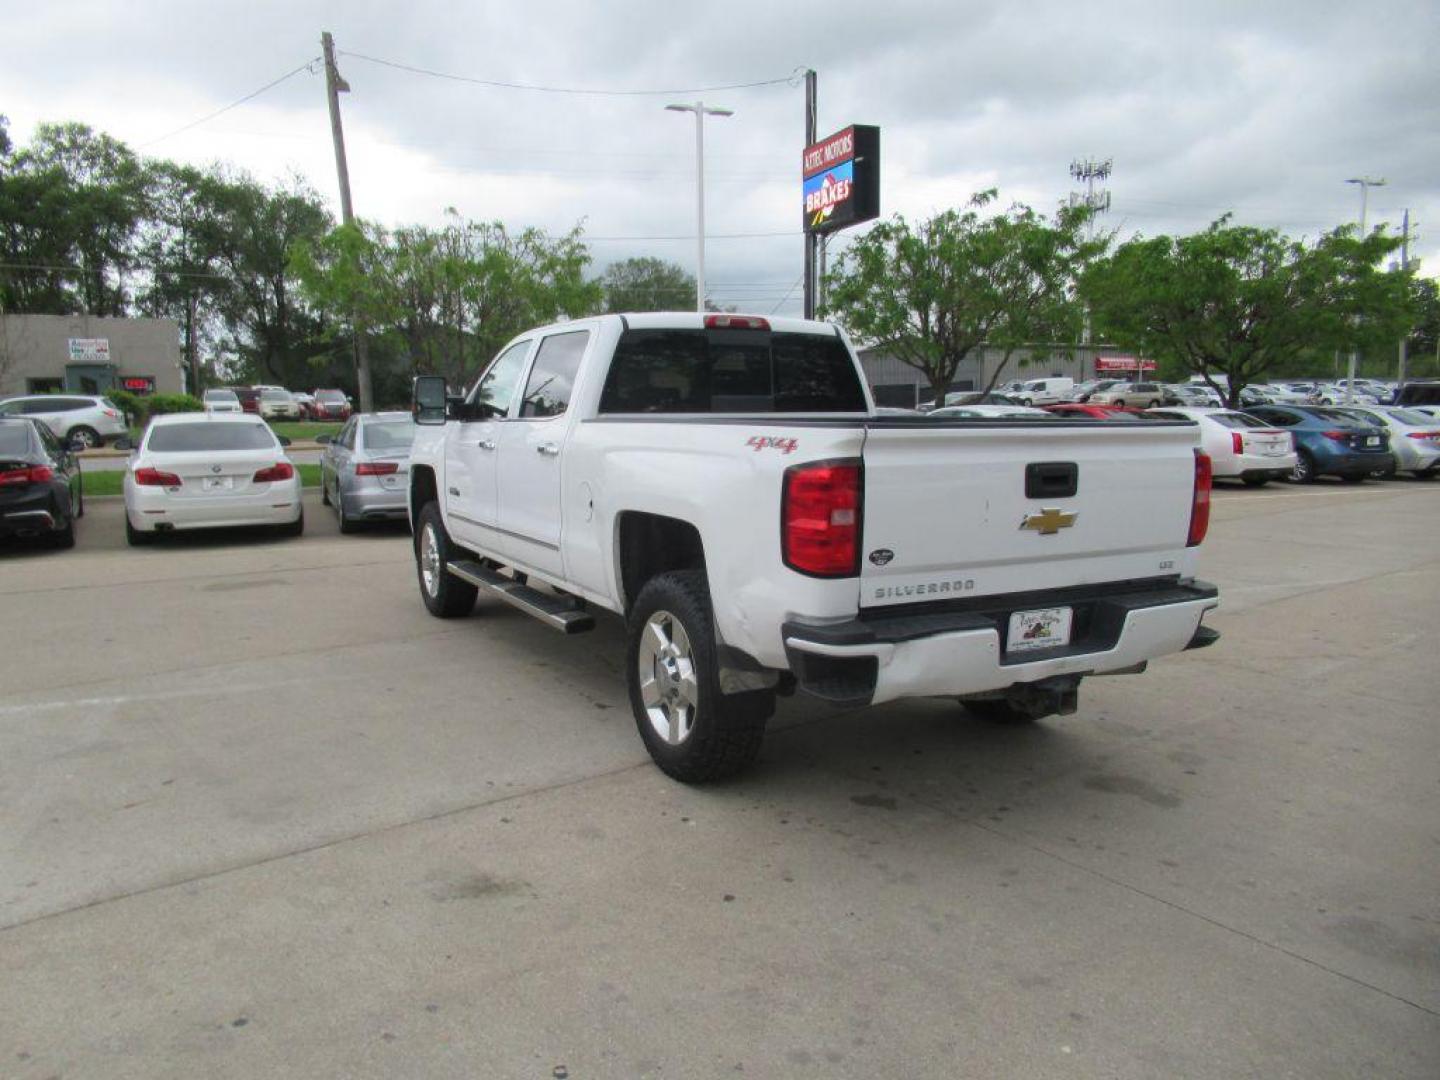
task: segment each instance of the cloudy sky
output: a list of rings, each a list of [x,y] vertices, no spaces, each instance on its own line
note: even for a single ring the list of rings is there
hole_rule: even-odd
[[[439,222],[449,206],[466,216],[561,232],[582,220],[600,269],[611,260],[644,253],[694,267],[694,121],[663,106],[698,99],[736,112],[706,125],[707,273],[712,298],[748,310],[799,313],[801,260],[799,163],[803,131],[803,87],[790,76],[807,66],[819,72],[820,134],[861,122],[882,128],[882,212],[917,217],[963,203],[975,189],[998,186],[1002,198],[1050,211],[1075,187],[1068,168],[1076,158],[1114,159],[1106,226],[1127,235],[1198,230],[1227,210],[1239,221],[1310,237],[1360,215],[1360,191],[1347,177],[1383,177],[1388,185],[1370,192],[1369,221],[1397,228],[1407,207],[1427,276],[1440,270],[1440,6],[1429,0],[1089,3],[932,1],[686,4],[624,0],[561,3],[478,0],[322,3],[0,0],[0,108],[20,144],[41,120],[80,120],[111,133],[145,154],[196,162],[229,161],[268,181],[297,171],[338,208],[322,71],[317,63],[321,30],[332,31],[352,93],[342,96],[356,213],[389,225]],[[221,116],[197,121],[299,67],[303,70]],[[553,88],[547,91],[475,84],[463,79]],[[440,79],[391,64],[462,77]]]

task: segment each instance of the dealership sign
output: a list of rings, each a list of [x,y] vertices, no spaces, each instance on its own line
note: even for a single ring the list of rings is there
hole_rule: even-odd
[[[68,339],[68,346],[70,362],[80,364],[110,364],[110,345],[108,339],[101,338],[93,339],[73,339]]]
[[[1157,366],[1155,361],[1128,356],[1112,356],[1097,358],[1095,366],[1097,372],[1130,372],[1155,371]]]
[[[802,160],[802,195],[804,231],[814,233],[829,233],[879,216],[879,127],[854,125],[805,148]]]

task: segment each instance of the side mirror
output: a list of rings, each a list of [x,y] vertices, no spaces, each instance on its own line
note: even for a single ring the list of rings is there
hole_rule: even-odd
[[[425,425],[443,425],[447,417],[447,392],[446,381],[443,376],[423,375],[415,377],[412,387],[412,415],[416,424]]]
[[[288,437],[281,435],[282,436],[277,436],[282,447],[289,447],[293,441]]]
[[[329,433],[324,433],[316,436],[315,440],[318,444],[327,445],[332,442],[332,437]]]
[[[113,442],[113,448],[119,450],[131,450],[134,448],[131,440],[127,436],[122,436]]]
[[[68,450],[73,453],[79,453],[86,450],[87,446],[83,439],[77,438],[70,441],[67,446]]]

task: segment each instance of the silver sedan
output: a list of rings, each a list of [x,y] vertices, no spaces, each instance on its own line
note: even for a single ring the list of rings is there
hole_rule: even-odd
[[[319,440],[326,445],[321,460],[322,503],[336,507],[341,533],[353,533],[363,522],[406,518],[410,451],[415,434],[415,427],[411,414],[404,412],[356,414],[333,439],[322,435]]]
[[[1340,411],[1356,414],[1365,422],[1388,429],[1390,436],[1390,447],[1395,458],[1395,471],[1407,471],[1419,479],[1431,479],[1440,474],[1440,425],[1434,417],[1418,410],[1391,406],[1345,406]]]

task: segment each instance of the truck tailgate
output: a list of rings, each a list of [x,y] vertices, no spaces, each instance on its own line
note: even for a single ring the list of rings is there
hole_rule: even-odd
[[[1005,421],[916,422],[906,418],[895,422],[871,421],[863,448],[864,476],[860,606],[870,608],[1166,576],[1178,573],[1186,546],[1192,502],[1198,429],[1192,424],[1167,422]],[[1027,466],[1034,475],[1027,495]],[[1074,494],[1069,494],[1068,476],[1074,477]]]

